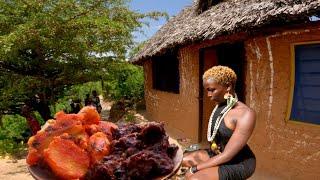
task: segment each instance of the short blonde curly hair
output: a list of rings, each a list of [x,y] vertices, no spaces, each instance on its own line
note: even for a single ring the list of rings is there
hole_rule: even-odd
[[[214,79],[218,84],[226,86],[231,84],[234,89],[236,83],[237,77],[236,73],[230,68],[226,66],[222,66],[218,65],[220,66],[214,66],[207,70],[203,75],[203,81],[205,81],[209,79]]]

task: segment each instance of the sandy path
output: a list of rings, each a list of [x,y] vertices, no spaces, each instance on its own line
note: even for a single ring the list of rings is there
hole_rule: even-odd
[[[33,180],[32,176],[29,174],[25,160],[25,159],[16,160],[6,159],[0,159],[0,179],[3,180]]]

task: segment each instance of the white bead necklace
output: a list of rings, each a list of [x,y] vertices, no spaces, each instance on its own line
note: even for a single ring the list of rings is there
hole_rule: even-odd
[[[238,100],[237,96],[231,100],[231,103],[227,103],[227,105],[221,112],[217,118],[215,122],[214,128],[212,134],[211,133],[212,125],[213,119],[212,121],[213,116],[216,111],[218,107],[218,105],[216,105],[211,114],[209,119],[207,133],[207,140],[210,142],[212,142],[214,139],[216,135],[222,120],[223,120],[226,115],[232,108],[237,102]]]

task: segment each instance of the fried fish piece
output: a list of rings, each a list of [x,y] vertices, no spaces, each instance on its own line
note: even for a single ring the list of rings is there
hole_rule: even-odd
[[[87,125],[86,124],[85,129],[88,134],[88,135],[92,135],[98,132],[102,132],[108,136],[109,141],[112,141],[112,135],[118,128],[119,127],[115,124],[111,122],[104,121],[100,121],[98,125],[97,124]]]
[[[87,149],[88,145],[89,139],[88,135],[86,134],[85,127],[92,125],[97,125],[99,132],[104,131],[106,132],[108,137],[111,138],[112,136],[111,131],[111,127],[104,125],[100,125],[100,116],[94,107],[88,106],[82,108],[78,114],[67,114],[62,111],[57,112],[55,116],[56,120],[50,120],[50,122],[46,123],[45,127],[35,135],[29,138],[28,142],[29,150],[28,155],[26,160],[29,165],[35,165],[39,163],[43,158],[43,152],[49,145],[52,141],[54,137],[62,135],[64,133],[66,133],[73,137],[73,139],[82,149]]]
[[[63,179],[76,179],[84,177],[90,165],[90,159],[88,153],[83,149],[76,145],[73,141],[68,139],[64,139],[60,137],[55,137],[53,141],[50,144],[48,148],[44,150],[44,159],[54,173],[54,174]]]
[[[110,154],[110,145],[111,143],[106,135],[102,132],[98,132],[90,136],[88,146],[88,151],[90,155],[92,164],[93,164],[101,160],[105,156]]]
[[[68,133],[68,134],[76,137],[77,136],[81,136],[86,133],[85,132],[81,122],[77,120],[75,120],[62,119],[58,121],[58,120],[54,123],[50,124],[46,129],[40,131],[35,135],[29,138],[28,143],[29,150],[28,155],[26,160],[29,165],[34,165],[38,163],[42,158],[42,154],[45,149],[49,146],[54,137],[62,135],[64,133]]]
[[[94,108],[96,107],[90,106],[86,106],[82,108],[77,115],[80,115],[78,116],[83,117],[82,123],[85,125],[95,124],[99,124],[100,120],[100,116],[96,109]]]
[[[63,111],[60,111],[55,114],[55,118],[57,121],[62,120],[75,120],[83,122],[84,118],[84,115],[80,114],[68,114]]]

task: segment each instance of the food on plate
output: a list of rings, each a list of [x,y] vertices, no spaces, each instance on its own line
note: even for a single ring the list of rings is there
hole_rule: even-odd
[[[90,137],[88,145],[88,151],[90,154],[90,156],[92,164],[93,164],[101,160],[104,156],[109,155],[110,151],[110,142],[106,135],[102,132],[98,132],[90,136]]]
[[[79,117],[83,116],[83,124],[86,125],[95,124],[99,124],[100,120],[100,116],[95,107],[93,106],[86,106],[82,108],[77,115],[81,116]]]
[[[80,178],[86,173],[89,166],[92,162],[91,161],[95,162],[99,160],[109,153],[110,140],[112,140],[112,133],[118,126],[109,122],[102,122],[98,113],[94,107],[85,107],[77,114],[67,114],[61,111],[55,114],[55,120],[49,120],[37,134],[29,138],[28,142],[29,150],[26,161],[28,165],[33,166],[33,165],[48,166],[54,173],[57,177],[70,179],[72,177]],[[73,169],[75,163],[79,161],[80,156],[68,156],[69,154],[61,150],[63,146],[66,149],[71,148],[70,152],[84,152],[87,154],[88,164],[82,157],[82,162],[89,165],[85,166],[76,173]],[[92,134],[87,133],[87,128],[91,126],[97,126],[92,137],[90,137]],[[70,164],[63,162],[64,158],[70,162]],[[71,168],[69,172],[66,167]]]
[[[114,139],[111,145],[111,152],[109,156],[105,156],[102,160],[90,167],[85,179],[109,179],[113,180],[118,179],[128,179],[129,176],[132,179],[152,179],[169,173],[173,170],[174,166],[173,158],[178,150],[177,146],[173,144],[169,144],[168,137],[165,133],[164,126],[162,123],[151,122],[144,125],[140,125],[132,124],[120,126],[117,129],[114,134]]]
[[[170,144],[164,128],[164,123],[151,122],[143,124],[126,124],[117,126],[116,124],[105,121],[101,121],[98,112],[92,107],[85,107],[77,114],[67,114],[61,111],[55,115],[55,120],[48,121],[44,127],[28,140],[29,150],[27,160],[28,165],[32,166],[36,166],[49,169],[56,178],[61,179],[109,179],[113,180],[120,179],[152,179],[172,172],[175,164],[173,160],[179,147],[174,144]]]
[[[53,141],[50,144],[48,148],[44,150],[44,159],[51,169],[58,177],[62,177],[65,179],[77,179],[83,177],[86,173],[89,167],[90,163],[90,159],[88,153],[77,145],[70,139],[65,139],[62,137],[55,137]]]

